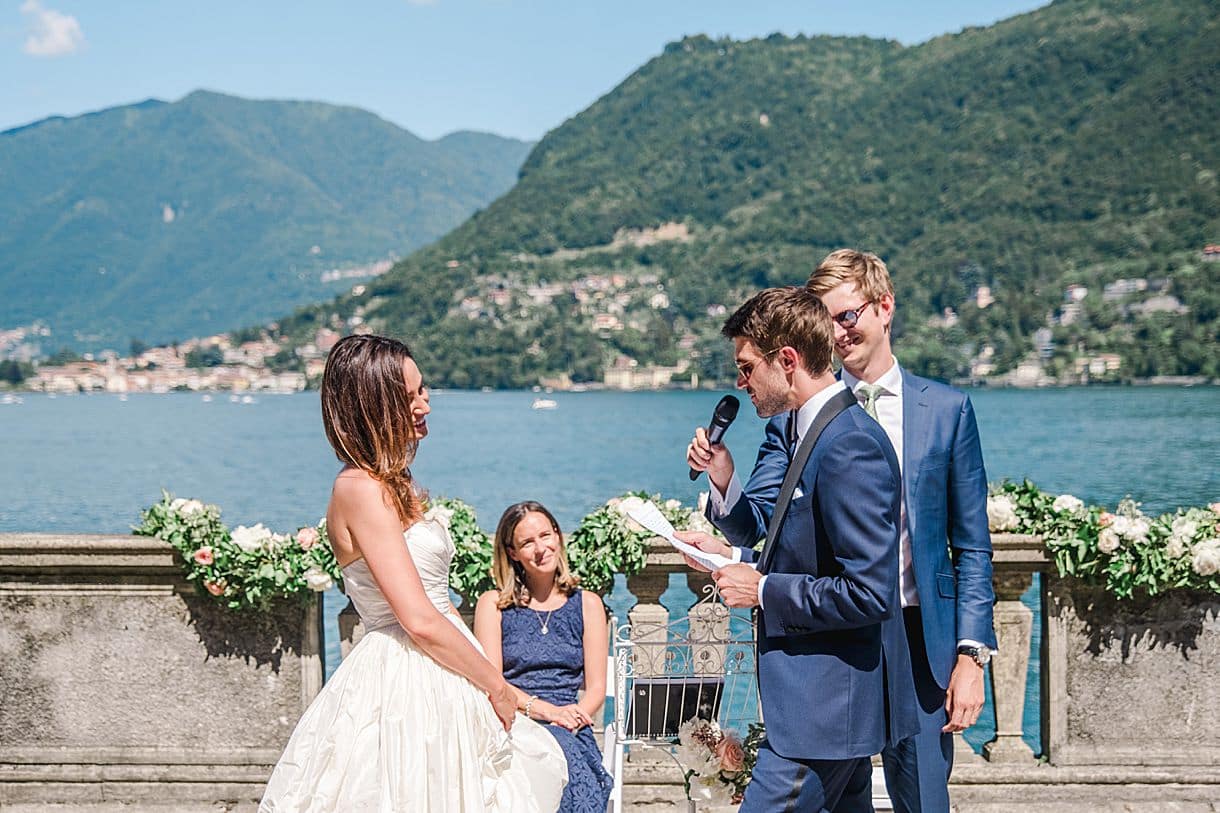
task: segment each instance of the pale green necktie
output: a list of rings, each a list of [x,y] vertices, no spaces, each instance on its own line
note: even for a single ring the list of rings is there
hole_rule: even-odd
[[[875,384],[861,384],[855,389],[855,394],[858,400],[861,400],[864,411],[875,420],[879,420],[876,405],[877,399],[884,390],[882,386]]]

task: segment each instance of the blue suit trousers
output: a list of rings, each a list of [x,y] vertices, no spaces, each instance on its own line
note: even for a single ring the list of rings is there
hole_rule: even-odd
[[[953,762],[953,735],[940,731],[947,722],[945,706],[946,693],[936,682],[928,662],[919,606],[904,608],[903,613],[915,681],[920,729],[918,733],[882,750],[881,754],[887,789],[896,813],[949,813],[950,807],[947,785]]]
[[[796,760],[782,757],[772,749],[769,742],[764,740],[759,750],[758,758],[739,813],[866,813],[872,813],[871,785],[872,765],[867,757],[843,760]]]

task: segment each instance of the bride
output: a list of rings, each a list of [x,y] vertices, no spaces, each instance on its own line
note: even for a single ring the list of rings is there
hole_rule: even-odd
[[[356,606],[367,631],[304,713],[273,772],[259,808],[260,813],[352,811],[436,811],[440,813],[552,813],[558,806],[567,777],[565,758],[553,736],[517,712],[518,696],[491,663],[450,603],[447,577],[454,546],[444,526],[422,518],[421,494],[408,469],[420,439],[426,436],[429,399],[421,374],[406,345],[385,337],[365,335],[345,337],[332,348],[323,376],[321,400],[325,433],[344,467],[335,480],[327,515],[328,534],[344,576],[345,591]]]

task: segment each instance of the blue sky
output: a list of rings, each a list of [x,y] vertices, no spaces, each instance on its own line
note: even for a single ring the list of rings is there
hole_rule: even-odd
[[[691,33],[749,39],[774,33],[864,34],[913,44],[969,26],[984,25],[1044,5],[1040,0],[858,0],[851,2],[752,0],[377,0],[338,2],[255,0],[190,3],[113,0],[0,0],[0,130],[54,115],[73,115],[154,97],[174,101],[199,87],[251,98],[309,99],[363,107],[428,139],[466,128],[534,140],[588,106],[671,42]]]

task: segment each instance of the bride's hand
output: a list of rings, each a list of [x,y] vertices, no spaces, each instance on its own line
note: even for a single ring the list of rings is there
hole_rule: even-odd
[[[510,730],[516,713],[517,705],[516,695],[506,681],[500,690],[489,695],[489,699],[497,716],[504,726],[506,731]]]

